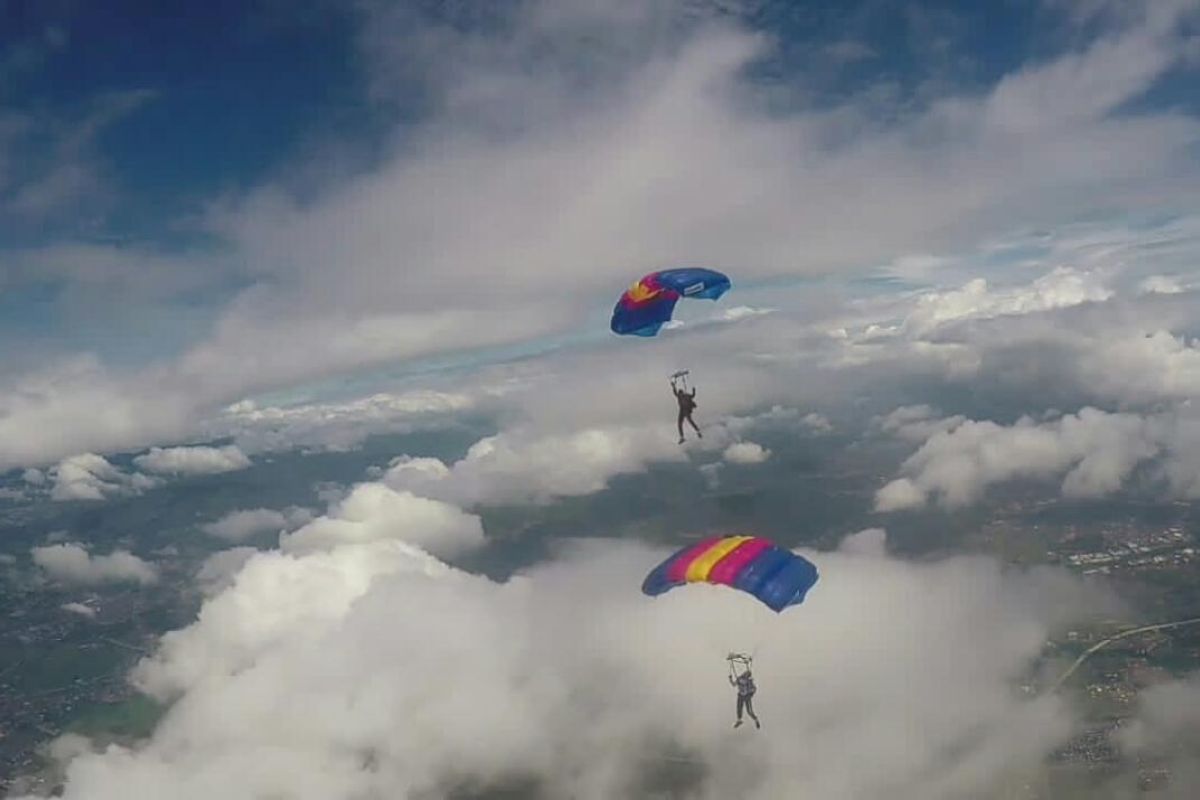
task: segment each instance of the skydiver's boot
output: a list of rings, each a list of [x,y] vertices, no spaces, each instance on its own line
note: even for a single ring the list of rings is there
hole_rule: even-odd
[[[734,728],[738,728],[739,727],[743,724],[743,720],[739,718],[735,722],[733,726]]]

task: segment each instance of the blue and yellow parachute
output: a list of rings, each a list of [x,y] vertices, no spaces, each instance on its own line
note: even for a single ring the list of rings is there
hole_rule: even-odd
[[[819,578],[817,568],[808,560],[761,537],[747,536],[709,537],[679,550],[654,568],[645,578],[642,589],[645,594],[655,596],[687,583],[698,582],[728,586],[749,593],[774,611],[781,612],[787,607],[800,604]]]
[[[623,293],[614,308],[610,328],[618,335],[655,336],[664,323],[671,319],[676,303],[681,297],[716,300],[730,288],[731,282],[727,276],[714,270],[699,268],[682,268],[658,271],[644,276]]]

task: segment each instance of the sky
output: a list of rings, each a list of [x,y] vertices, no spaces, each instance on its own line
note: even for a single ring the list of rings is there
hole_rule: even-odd
[[[1195,18],[1189,3],[1013,2],[962,11],[957,4],[871,2],[836,10],[773,3],[502,3],[484,12],[469,4],[217,3],[181,16],[142,4],[6,3],[0,139],[0,280],[1,450],[7,467],[45,464],[78,452],[138,447],[194,436],[197,421],[243,399],[429,359],[599,335],[614,297],[638,275],[667,264],[702,264],[729,270],[747,287],[867,276],[892,262],[963,256],[1005,237],[1031,236],[1082,223],[1161,226],[1192,212],[1196,198]]]
[[[107,504],[192,480],[231,481],[282,454],[355,451],[375,435],[452,430],[470,441],[461,451],[396,451],[310,506],[256,503],[196,524],[220,549],[195,575],[208,599],[193,624],[167,634],[130,679],[172,707],[149,741],[128,749],[62,739],[67,798],[149,796],[438,797],[456,789],[532,781],[546,797],[607,798],[650,789],[672,754],[709,767],[693,796],[974,797],[1024,773],[1071,730],[1078,712],[1051,696],[1022,701],[1010,692],[1046,639],[1076,616],[1121,607],[1110,591],[1054,570],[1015,572],[981,556],[907,562],[889,542],[914,514],[955,514],[1020,483],[1068,503],[1134,496],[1165,503],[1200,498],[1200,135],[1200,1],[1000,0],[976,4],[874,0],[840,4],[739,0],[426,2],[216,2],[178,12],[154,3],[0,3],[0,502]],[[822,565],[812,615],[763,616],[728,592],[646,605],[621,577],[666,554],[660,543],[570,541],[502,581],[460,567],[489,542],[488,509],[535,510],[607,492],[618,477],[686,469],[711,490],[794,464],[784,440],[886,451],[868,507],[878,528],[838,531],[835,549],[802,550]],[[774,643],[775,733],[756,751],[726,737],[727,709],[696,702],[724,645],[711,630],[743,629]],[[614,337],[606,327],[616,296],[643,273],[685,264],[724,270],[734,286],[719,302],[681,301],[674,325],[652,339]],[[157,584],[161,572],[133,533],[115,549],[48,539],[29,551],[30,568],[59,585]],[[705,438],[677,445],[665,376],[685,366],[696,382]],[[1134,740],[1151,742],[1185,724],[1166,705],[1183,682],[1150,699]],[[824,732],[863,751],[811,745]],[[937,663],[918,643],[938,639]]]

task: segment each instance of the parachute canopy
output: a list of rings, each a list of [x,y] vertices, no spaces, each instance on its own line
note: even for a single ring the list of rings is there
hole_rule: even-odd
[[[729,277],[717,271],[701,268],[682,268],[659,271],[644,276],[623,293],[615,306],[611,322],[611,330],[619,335],[655,336],[664,323],[671,319],[677,301],[682,297],[716,300],[731,287]]]
[[[644,580],[642,590],[646,595],[656,596],[686,583],[697,582],[725,585],[749,593],[776,612],[800,603],[818,579],[817,569],[810,561],[763,538],[748,536],[710,537],[679,550],[653,569]]]

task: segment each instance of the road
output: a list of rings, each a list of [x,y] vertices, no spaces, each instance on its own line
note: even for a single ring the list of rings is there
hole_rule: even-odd
[[[1084,651],[1058,679],[1051,688],[1051,691],[1057,691],[1091,655],[1113,642],[1127,637],[1158,630],[1164,630],[1196,624],[1200,624],[1200,617],[1170,622],[1159,623],[1143,626],[1124,631],[1101,640]]]

